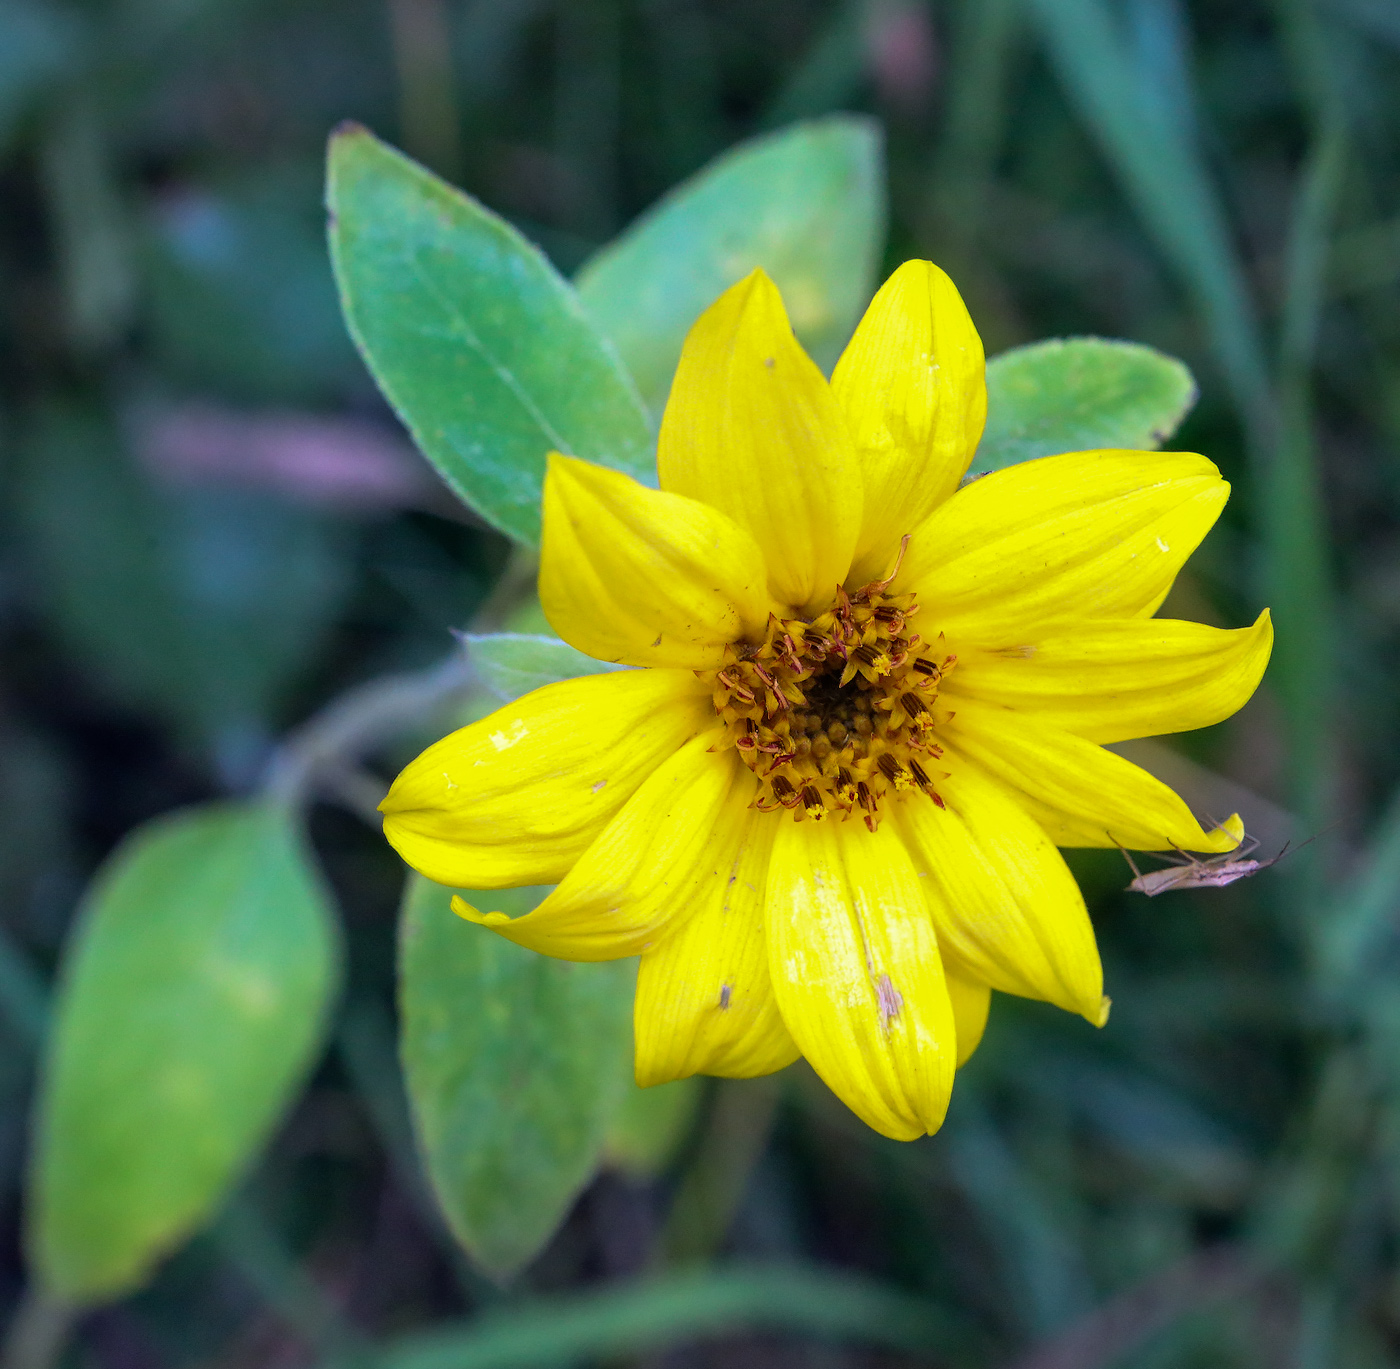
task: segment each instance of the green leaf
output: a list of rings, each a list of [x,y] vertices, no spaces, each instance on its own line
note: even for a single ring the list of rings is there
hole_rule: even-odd
[[[477,1261],[498,1279],[514,1274],[546,1244],[594,1167],[631,1072],[633,963],[579,964],[539,956],[451,913],[451,891],[414,875],[407,889],[401,929],[400,982],[403,1063],[418,1137],[435,1191],[453,1232]],[[544,890],[517,889],[464,895],[473,904],[518,915],[530,910]]]
[[[327,194],[331,252],[348,326],[379,385],[432,463],[455,491],[493,525],[525,543],[538,544],[541,490],[547,453],[554,448],[655,482],[649,422],[632,383],[613,351],[590,323],[572,288],[539,252],[506,222],[359,127],[348,125],[330,139]]]
[[[626,668],[592,658],[554,637],[517,633],[465,634],[461,637],[481,683],[504,702],[509,702],[544,685],[588,674],[603,673]]]
[[[140,828],[113,855],[93,882],[65,956],[39,1111],[28,1245],[38,1277],[52,1294],[82,1304],[114,1298],[141,1285],[159,1259],[213,1217],[230,1187],[259,1152],[319,1052],[340,969],[339,936],[328,896],[287,811],[265,804],[229,803],[181,811]]]
[[[613,340],[654,412],[663,406],[685,337],[696,318],[723,290],[761,265],[779,286],[798,337],[824,369],[830,370],[870,298],[884,237],[886,213],[882,142],[878,124],[865,117],[839,115],[795,125],[733,148],[671,192],[582,268],[576,281],[581,299],[600,328]]]
[[[1013,349],[992,359],[987,366],[988,412],[986,427],[971,470],[982,473],[1046,455],[1099,448],[1156,449],[1174,433],[1198,397],[1189,369],[1178,360],[1139,344],[1091,337],[1050,340]]]

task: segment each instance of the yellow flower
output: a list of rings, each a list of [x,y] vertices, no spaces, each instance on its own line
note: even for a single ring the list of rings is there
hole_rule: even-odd
[[[834,1091],[878,1132],[911,1139],[941,1125],[956,1069],[978,1045],[993,989],[1050,1001],[1101,1026],[1108,1014],[1097,947],[1081,895],[1056,846],[1229,851],[1241,837],[1237,818],[1206,832],[1173,791],[1102,744],[1206,726],[1236,711],[1257,687],[1272,641],[1268,613],[1235,632],[1151,617],[1229,492],[1213,463],[1192,454],[1092,450],[1035,460],[959,486],[980,438],[986,407],[982,345],[955,287],[937,267],[917,260],[900,267],[877,295],[828,383],[794,339],[776,287],[759,271],[730,289],[696,322],[685,347],[659,433],[660,491],[570,457],[552,455],[545,487],[540,601],[559,636],[596,658],[642,668],[548,685],[434,745],[403,771],[384,804],[387,839],[427,877],[458,889],[558,883],[536,910],[516,919],[454,903],[461,915],[542,953],[584,961],[641,955],[635,1010],[637,1079],[643,1086],[698,1073],[743,1077],[773,1072],[802,1054]]]

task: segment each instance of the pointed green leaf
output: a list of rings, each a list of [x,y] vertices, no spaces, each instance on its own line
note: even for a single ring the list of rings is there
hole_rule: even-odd
[[[1156,449],[1174,433],[1196,401],[1197,391],[1191,372],[1182,362],[1144,345],[1100,338],[1053,339],[1013,349],[993,358],[987,365],[988,412],[985,430],[971,469],[980,474],[1048,454],[1101,448]]]
[[[230,1187],[259,1151],[318,1054],[341,965],[338,935],[327,892],[303,849],[291,815],[267,804],[229,803],[181,811],[137,830],[114,854],[93,882],[65,957],[39,1109],[28,1237],[31,1261],[46,1289],[65,1300],[88,1303],[114,1298],[142,1284],[157,1261],[213,1216]]]
[[[539,506],[546,456],[552,448],[655,481],[648,419],[625,369],[587,318],[572,288],[540,253],[505,221],[357,126],[347,124],[330,139],[327,194],[331,253],[348,326],[376,380],[427,456],[453,489],[494,526],[528,544],[539,540]]]
[[[548,1241],[593,1170],[631,1072],[634,963],[579,964],[543,957],[456,917],[450,910],[451,891],[413,875],[408,885],[401,924],[400,981],[403,1062],[417,1133],[435,1191],[453,1232],[483,1268],[502,1279],[516,1272]],[[534,905],[544,890],[517,889],[464,895],[472,904],[519,915]]]
[[[557,638],[541,635],[517,633],[463,634],[462,639],[478,677],[485,688],[504,702],[509,702],[547,684],[588,674],[609,672],[625,668],[590,657]]]
[[[686,334],[697,317],[723,290],[761,265],[775,281],[784,298],[796,334],[818,362],[829,372],[871,295],[885,231],[886,208],[882,143],[878,125],[866,117],[840,115],[801,123],[735,147],[675,189],[584,266],[576,279],[581,299],[601,329],[613,340],[654,412],[663,406]]]

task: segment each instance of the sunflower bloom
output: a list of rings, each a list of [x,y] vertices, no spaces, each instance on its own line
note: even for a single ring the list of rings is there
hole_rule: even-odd
[[[641,956],[635,1009],[636,1077],[644,1086],[699,1073],[738,1077],[771,1073],[803,1054],[835,1093],[879,1133],[908,1140],[941,1125],[955,1073],[982,1037],[991,989],[1046,1000],[1101,1026],[1107,1015],[1100,960],[1083,900],[1057,846],[1229,851],[1241,840],[1237,818],[1207,832],[1174,792],[1103,744],[1207,726],[1235,712],[1255,690],[1271,649],[1269,614],[1241,631],[1152,618],[1181,566],[1215,521],[1229,493],[1215,466],[1197,454],[1095,451],[1044,457],[962,485],[987,409],[982,345],[954,285],[935,265],[910,261],[878,293],[828,383],[793,337],[777,288],[759,271],[730,289],[695,324],[684,349],[659,435],[659,491],[568,456],[552,455],[545,487],[540,599],[559,636],[595,658],[638,668],[549,685],[438,742],[402,772],[384,803],[387,839],[423,875],[457,889],[557,884],[535,911],[515,919],[454,902],[459,914],[541,953],[582,961]]]

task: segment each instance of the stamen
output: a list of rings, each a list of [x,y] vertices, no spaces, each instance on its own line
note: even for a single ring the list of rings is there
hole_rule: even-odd
[[[878,759],[878,765],[880,770],[890,782],[894,784],[897,789],[910,787],[912,783],[910,774],[896,759],[890,752],[884,752]]]
[[[872,595],[882,593],[897,576],[913,534],[905,534],[902,538],[893,568],[883,580],[872,582],[861,591],[862,595]]]
[[[761,812],[791,811],[795,819],[860,816],[869,830],[877,830],[883,803],[903,801],[904,792],[918,788],[941,805],[931,780],[930,761],[942,754],[934,736],[948,714],[934,708],[939,683],[954,662],[916,653],[920,635],[906,632],[906,624],[919,610],[914,594],[886,595],[900,561],[887,577],[852,593],[838,586],[830,608],[810,620],[769,618],[762,642],[733,643],[721,667],[709,676],[716,712],[726,725],[714,749],[733,748],[762,781],[753,806]]]

